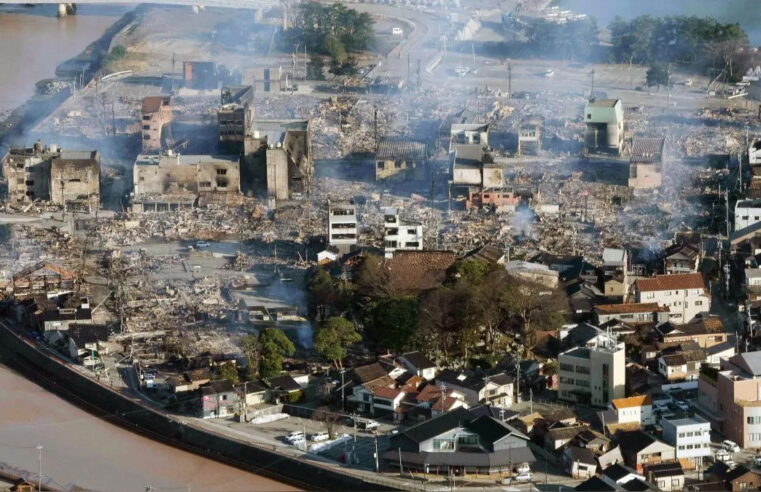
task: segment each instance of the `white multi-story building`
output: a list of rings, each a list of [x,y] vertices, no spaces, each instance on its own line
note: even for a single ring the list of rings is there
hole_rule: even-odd
[[[610,403],[610,408],[616,412],[618,423],[637,423],[641,426],[651,425],[655,424],[655,420],[653,412],[653,401],[651,395],[643,395],[639,396],[633,396],[626,398],[613,399]]]
[[[637,279],[635,283],[635,303],[656,303],[660,306],[669,308],[669,318],[672,323],[687,323],[700,314],[710,312],[711,298],[705,287],[704,279],[700,273],[689,273],[691,274],[659,275],[654,277]]]
[[[408,225],[401,222],[399,216],[398,209],[389,207],[383,209],[384,219],[384,252],[386,258],[392,258],[395,250],[423,250],[423,225]]]
[[[734,230],[737,231],[753,225],[761,221],[761,200],[738,200],[735,206],[734,218],[735,222],[734,226]]]
[[[590,325],[583,325],[587,331],[596,330],[591,336],[587,336],[574,348],[562,352],[559,356],[559,398],[566,401],[584,403],[602,407],[607,406],[612,399],[625,397],[625,343],[617,341],[616,337]]]
[[[348,251],[352,246],[357,244],[358,238],[358,227],[357,222],[356,207],[353,201],[349,201],[333,202],[329,201],[328,205],[329,209],[329,244],[338,248],[344,253]]]
[[[694,460],[694,465],[697,466],[701,464],[703,457],[712,455],[710,445],[711,440],[710,433],[710,423],[699,416],[693,417],[670,420],[664,418],[661,422],[663,431],[662,435],[665,442],[674,446],[676,453],[676,458],[680,460]]]

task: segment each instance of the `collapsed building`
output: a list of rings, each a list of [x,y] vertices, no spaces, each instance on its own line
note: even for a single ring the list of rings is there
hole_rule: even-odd
[[[57,145],[44,146],[38,142],[33,147],[11,149],[3,160],[3,171],[8,183],[8,199],[12,202],[22,203],[43,200],[62,206],[68,210],[85,211],[90,212],[99,208],[100,198],[100,156],[97,150],[85,151],[60,150]]]
[[[216,89],[218,84],[218,76],[216,62],[196,61],[183,61],[183,80],[187,88],[202,90]]]
[[[242,150],[246,136],[251,134],[254,116],[254,88],[250,86],[231,86],[222,88],[221,93],[221,105],[217,111],[219,143],[224,147],[237,152]]]
[[[142,122],[142,152],[160,151],[167,138],[172,119],[171,96],[151,96],[143,99],[141,108]]]
[[[628,185],[630,188],[641,189],[651,189],[660,187],[662,183],[663,161],[665,138],[642,138],[636,137],[633,141],[630,159]]]
[[[451,155],[451,168],[450,195],[454,195],[455,199],[459,201],[464,201],[466,209],[478,208],[486,206],[493,207],[499,211],[514,210],[520,202],[520,199],[513,190],[505,187],[504,182],[504,169],[498,164],[494,163],[491,154],[485,151],[481,144],[460,144],[454,145]]]
[[[133,188],[132,209],[137,212],[174,210],[181,208],[192,208],[198,199],[205,196],[209,198],[219,194],[240,194],[240,160],[238,156],[213,155],[180,155],[169,152],[163,155],[138,155],[133,170]]]
[[[426,143],[413,140],[396,138],[382,138],[378,144],[375,163],[375,180],[391,179],[422,180],[427,178],[429,174],[428,163],[428,152]]]
[[[255,129],[249,143],[246,144],[245,171],[247,181],[252,181],[257,177],[263,177],[266,183],[266,191],[269,198],[279,200],[286,200],[290,198],[298,198],[308,192],[313,169],[313,156],[311,148],[311,125],[309,120],[258,120],[255,124]]]
[[[623,144],[624,132],[624,121],[623,106],[620,99],[592,99],[586,104],[584,112],[586,127],[586,142],[587,150],[619,153]]]

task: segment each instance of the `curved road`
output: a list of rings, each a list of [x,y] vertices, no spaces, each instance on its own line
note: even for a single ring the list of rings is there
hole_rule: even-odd
[[[297,490],[293,487],[167,446],[109,424],[72,405],[33,383],[4,366],[0,365],[0,423],[0,468],[29,471],[31,479],[36,480],[38,461],[37,443],[42,445],[43,477],[50,477],[49,485],[63,490],[76,486],[90,490],[127,491],[164,490],[276,491]]]

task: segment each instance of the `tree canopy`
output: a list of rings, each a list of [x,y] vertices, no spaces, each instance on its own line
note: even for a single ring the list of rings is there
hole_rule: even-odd
[[[739,24],[723,24],[712,18],[701,18],[694,16],[669,16],[660,18],[647,15],[643,15],[627,21],[617,16],[608,26],[611,33],[612,54],[615,61],[650,65],[654,63],[678,63],[696,65],[700,70],[713,69],[726,69],[731,81],[743,75],[750,56],[747,35]]]
[[[418,298],[409,296],[382,299],[371,308],[365,325],[367,335],[376,343],[383,347],[399,352],[405,351],[410,349],[417,334],[418,320]]]
[[[342,367],[342,361],[347,355],[347,348],[353,344],[360,341],[361,337],[351,322],[342,317],[331,317],[321,324],[317,330],[314,338],[316,351],[333,362],[337,369]]]
[[[535,55],[548,58],[574,60],[589,59],[594,49],[599,45],[598,35],[599,31],[596,21],[592,16],[584,19],[559,24],[543,19],[534,20],[526,29],[526,35],[528,39],[527,46],[532,49]]]
[[[283,370],[284,357],[291,356],[295,353],[295,348],[293,344],[283,332],[275,328],[266,328],[261,334],[259,338],[259,343],[261,347],[260,376],[265,378],[280,374]]]

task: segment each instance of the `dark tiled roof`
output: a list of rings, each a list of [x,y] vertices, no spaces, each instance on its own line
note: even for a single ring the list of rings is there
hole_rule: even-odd
[[[377,362],[357,367],[352,369],[351,378],[357,383],[362,384],[371,382],[384,377],[388,376],[388,372]]]
[[[622,451],[622,454],[626,455],[635,454],[653,443],[657,439],[642,431],[632,431],[622,432],[616,435],[616,439],[621,447]]]
[[[595,453],[591,450],[586,448],[582,448],[577,446],[569,446],[567,449],[568,452],[572,461],[587,464],[596,464],[596,460]]]
[[[416,368],[419,369],[431,368],[436,367],[434,363],[424,354],[419,351],[405,353],[400,356],[405,359]]]
[[[456,259],[455,253],[450,251],[396,251],[388,263],[391,279],[392,288],[401,292],[416,293],[433,289],[441,285],[446,280],[446,272],[454,263]]]
[[[646,476],[661,477],[684,475],[684,472],[680,463],[678,462],[668,462],[666,463],[659,463],[647,465],[644,465],[644,469]]]
[[[269,378],[265,381],[271,388],[279,390],[290,391],[296,391],[301,389],[300,385],[289,375],[286,374]]]
[[[425,160],[427,157],[427,147],[425,143],[417,141],[405,139],[392,139],[388,138],[380,140],[376,154],[376,159],[385,160],[403,160],[408,161]]]
[[[633,140],[630,162],[639,162],[644,163],[660,161],[663,153],[665,138],[641,138],[635,137]]]
[[[213,392],[218,394],[221,393],[233,392],[234,390],[232,383],[226,379],[220,380],[214,380],[209,383],[207,387],[211,388]]]
[[[605,469],[602,474],[608,477],[614,481],[617,481],[622,478],[632,473],[636,474],[635,471],[621,464],[616,464],[612,465]]]
[[[597,477],[592,477],[575,487],[575,491],[594,492],[599,492],[614,491],[617,489]]]
[[[108,338],[110,333],[108,327],[104,325],[78,324],[70,324],[68,332],[69,336],[77,342],[82,344],[108,340]]]
[[[517,447],[506,450],[499,450],[491,453],[479,452],[401,452],[403,462],[418,464],[426,464],[430,466],[457,466],[480,467],[501,467],[518,463],[534,463],[536,459],[528,447]],[[398,450],[393,449],[386,452],[383,456],[386,461],[398,463],[399,457]]]
[[[468,410],[461,407],[454,410],[413,426],[404,431],[403,435],[415,442],[420,443],[450,430],[464,425],[472,419]]]

